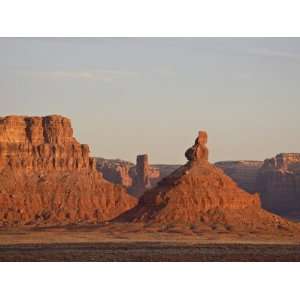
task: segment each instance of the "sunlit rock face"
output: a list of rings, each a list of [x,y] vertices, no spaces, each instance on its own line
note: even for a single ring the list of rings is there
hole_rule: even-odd
[[[136,199],[128,195],[123,187],[114,185],[106,181],[96,169],[95,160],[89,156],[89,146],[81,144],[74,138],[70,120],[62,116],[55,115],[43,117],[11,116],[0,118],[0,225],[18,225],[63,224],[86,222],[96,223],[111,219],[135,205]]]
[[[276,231],[283,227],[288,230],[297,227],[287,221],[264,210],[260,206],[260,199],[258,194],[252,195],[237,186],[237,184],[220,169],[208,161],[208,151],[206,146],[207,140],[207,133],[200,132],[194,145],[186,151],[185,155],[188,160],[188,162],[160,181],[156,187],[146,191],[139,201],[137,206],[121,215],[117,220],[128,222],[141,222],[159,229],[165,228],[172,228],[172,226],[189,226],[189,228],[202,228],[207,225],[210,229],[219,226],[223,226],[224,230],[249,232],[254,230],[272,231]]]
[[[35,117],[9,116],[4,118],[0,118],[0,169],[4,168],[8,166],[17,171],[18,169],[32,171],[75,170],[86,170],[95,168],[95,163],[93,159],[89,157],[89,146],[79,144],[73,136],[73,132],[70,120],[60,116]]]

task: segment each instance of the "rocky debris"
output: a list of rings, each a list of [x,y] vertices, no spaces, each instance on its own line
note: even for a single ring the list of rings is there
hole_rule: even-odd
[[[271,211],[283,214],[288,214],[295,211],[300,212],[300,153],[282,153],[273,158],[265,160],[263,165],[259,171],[257,179],[257,189],[261,195],[262,199],[262,206]]]
[[[233,179],[237,183],[239,187],[250,193],[254,193],[258,192],[257,184],[257,176],[260,168],[262,167],[263,163],[262,161],[248,161],[242,160],[244,161],[224,161],[215,163],[215,166],[223,170],[225,174]]]
[[[186,155],[189,161],[184,165],[159,182],[157,186],[147,192],[141,197],[137,206],[120,216],[116,221],[135,222],[141,222],[147,225],[154,226],[160,225],[158,231],[162,228],[169,228],[178,224],[195,227],[207,226],[213,228],[221,227],[225,230],[233,230],[249,232],[259,230],[289,230],[300,229],[296,225],[261,209],[259,195],[252,195],[241,189],[237,185],[232,179],[225,175],[223,171],[207,161],[208,155],[208,151],[205,145],[207,140],[207,135],[200,132],[195,144],[192,148],[188,149]]]
[[[0,225],[10,226],[19,225],[66,224],[84,222],[102,222],[114,218],[136,204],[136,199],[128,195],[123,187],[112,184],[105,180],[100,173],[96,171],[95,160],[89,156],[89,147],[81,144],[74,138],[70,120],[62,116],[54,115],[42,117],[11,116],[0,118]]]

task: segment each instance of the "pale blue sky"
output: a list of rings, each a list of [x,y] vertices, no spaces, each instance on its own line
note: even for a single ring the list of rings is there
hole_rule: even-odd
[[[0,38],[0,93],[1,115],[17,114],[36,115],[59,114],[71,117],[75,134],[80,142],[89,144],[93,155],[111,158],[120,158],[134,161],[137,153],[149,153],[151,163],[184,163],[184,150],[191,145],[199,129],[207,129],[209,137],[210,160],[264,159],[280,152],[300,152],[300,38],[257,39],[225,38],[85,38],[70,39]]]

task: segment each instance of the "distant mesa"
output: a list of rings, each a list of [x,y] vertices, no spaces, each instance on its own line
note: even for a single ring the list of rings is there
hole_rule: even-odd
[[[70,119],[57,115],[43,117],[9,116],[0,118],[0,225],[5,226],[55,224],[97,223],[112,219],[136,205],[136,199],[128,195],[123,187],[115,185],[105,180],[100,173],[96,171],[95,160],[89,156],[89,146],[80,144],[74,137]]]
[[[239,187],[252,194],[256,193],[258,192],[257,183],[257,177],[260,169],[263,165],[263,161],[240,160],[241,161],[224,161],[215,163],[216,166],[224,171],[225,174],[233,179],[237,183]]]
[[[238,187],[232,179],[225,175],[223,171],[208,162],[207,135],[204,131],[200,131],[194,145],[186,151],[185,155],[188,161],[185,165],[179,168],[159,182],[157,186],[149,190],[141,197],[137,206],[120,216],[116,221],[135,222],[141,222],[152,226],[157,225],[168,227],[177,224],[183,224],[193,226],[220,226],[227,230],[266,230],[275,231],[281,228],[290,229],[299,228],[294,224],[287,221],[282,218],[267,212],[261,209],[259,196],[250,194]]]
[[[300,153],[283,153],[277,155],[273,158],[262,161],[235,161],[219,162],[215,165],[220,168],[238,184],[242,188],[250,193],[260,193],[261,199],[262,207],[272,212],[284,215],[291,215],[300,216]]]
[[[103,174],[104,178],[116,184],[119,184],[123,186],[127,189],[128,193],[136,197],[140,197],[147,189],[154,187],[161,178],[162,174],[171,173],[177,166],[173,167],[165,165],[162,166],[162,173],[160,170],[160,166],[154,166],[149,164],[149,158],[147,154],[143,154],[141,155],[137,155],[136,164],[118,159],[113,160],[113,159],[96,158],[96,166],[97,170]]]
[[[258,173],[257,180],[257,190],[261,195],[264,208],[279,213],[289,214],[295,212],[300,213],[300,153],[282,153],[273,158],[265,160]]]

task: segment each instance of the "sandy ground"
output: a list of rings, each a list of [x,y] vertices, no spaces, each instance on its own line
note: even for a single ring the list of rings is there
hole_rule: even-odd
[[[21,228],[0,229],[0,261],[300,261],[300,236],[285,231],[276,234],[246,233],[241,232],[237,233],[217,229],[213,230],[194,231],[179,228],[166,231],[151,227],[145,228],[138,224],[109,224],[107,225],[90,225],[35,228]]]

